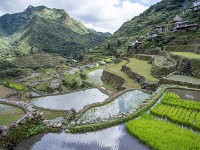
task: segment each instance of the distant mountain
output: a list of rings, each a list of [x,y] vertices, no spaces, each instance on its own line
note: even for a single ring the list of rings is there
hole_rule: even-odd
[[[111,34],[105,33],[100,33],[86,27],[80,22],[70,17],[64,10],[60,9],[51,9],[44,6],[39,6],[35,7],[30,5],[27,9],[22,12],[13,14],[6,14],[0,17],[0,58],[9,58],[17,56],[21,57],[24,56],[30,55],[34,53],[43,52],[60,54],[66,57],[73,57],[79,55],[80,52],[85,49],[91,48],[103,42]]]

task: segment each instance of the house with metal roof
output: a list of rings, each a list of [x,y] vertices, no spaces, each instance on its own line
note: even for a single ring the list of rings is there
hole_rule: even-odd
[[[156,26],[152,29],[157,33],[163,33],[165,31],[165,27],[163,26]]]
[[[198,0],[194,2],[192,6],[193,11],[200,11],[200,0]]]
[[[178,22],[174,23],[175,27],[175,31],[179,31],[192,30],[196,30],[198,28],[198,24],[187,21],[180,21],[182,22]]]

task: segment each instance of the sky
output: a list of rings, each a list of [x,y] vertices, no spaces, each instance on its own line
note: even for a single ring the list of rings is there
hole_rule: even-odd
[[[46,6],[50,8],[64,9],[70,16],[80,21],[85,25],[90,28],[92,28],[96,30],[96,31],[107,32],[113,33],[115,31],[125,22],[133,18],[133,17],[138,15],[144,11],[150,6],[160,1],[161,0],[0,0],[0,16],[6,13],[13,13],[20,12],[26,9],[29,5],[38,6],[42,5]]]

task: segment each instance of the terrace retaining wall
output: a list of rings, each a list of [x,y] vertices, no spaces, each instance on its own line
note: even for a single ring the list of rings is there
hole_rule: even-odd
[[[128,67],[124,65],[123,64],[121,71],[125,72],[129,77],[135,80],[140,84],[141,84],[141,88],[146,90],[155,91],[156,91],[156,90],[159,86],[159,84],[157,83],[152,83],[146,82],[146,78],[134,72]]]
[[[122,90],[125,89],[125,79],[115,74],[108,71],[104,70],[101,78],[103,82],[105,82],[111,84],[114,88],[118,90]]]
[[[24,102],[12,101],[5,99],[0,99],[0,103],[8,105],[12,105],[13,106],[18,107],[24,110],[26,114],[20,118],[20,119],[13,123],[8,126],[0,126],[0,137],[6,137],[8,133],[11,128],[15,128],[19,125],[23,124],[27,124],[30,120],[41,120],[42,122],[43,118],[43,113],[41,113],[34,108],[33,107],[32,105]]]

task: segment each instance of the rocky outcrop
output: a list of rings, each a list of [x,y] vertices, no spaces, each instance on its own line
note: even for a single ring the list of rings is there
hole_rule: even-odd
[[[54,90],[58,90],[60,86],[62,83],[61,79],[53,79],[50,84],[50,88]]]
[[[125,89],[124,85],[125,83],[125,79],[115,74],[108,71],[104,70],[101,78],[103,82],[105,82],[110,84],[116,89],[121,90]]]

